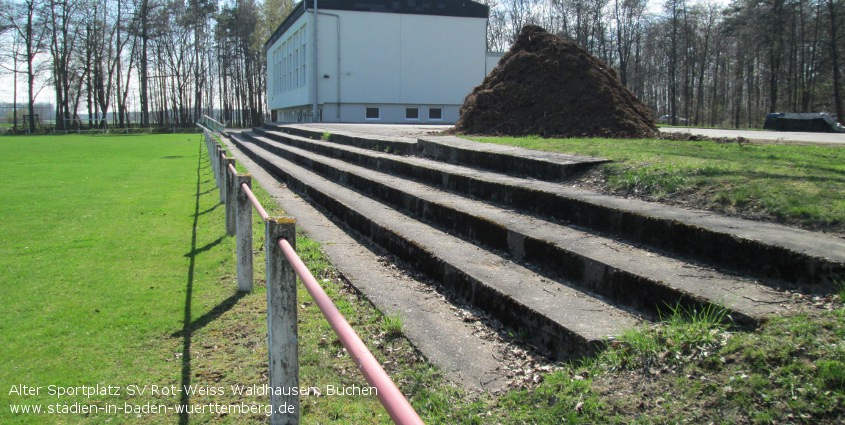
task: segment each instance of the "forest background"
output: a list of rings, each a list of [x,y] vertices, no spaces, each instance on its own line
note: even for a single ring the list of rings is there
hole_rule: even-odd
[[[268,115],[266,103],[266,59],[262,46],[296,3],[289,0],[0,0],[0,72],[11,94],[0,110],[5,126],[36,127],[36,114],[59,130],[119,127],[189,127],[204,114],[238,128],[261,124]],[[624,84],[659,115],[685,118],[685,124],[704,127],[759,128],[768,112],[830,112],[842,120],[843,20],[845,16],[845,0],[736,0],[730,3],[708,0],[478,0],[491,8],[487,39],[489,51],[506,51],[524,24],[536,24],[574,41],[612,67]],[[48,109],[39,99],[49,97]]]

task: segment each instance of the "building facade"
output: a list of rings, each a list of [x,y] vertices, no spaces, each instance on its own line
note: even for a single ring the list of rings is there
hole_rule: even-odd
[[[318,0],[316,9],[307,0],[298,4],[266,43],[268,100],[273,122],[313,122],[434,123],[450,124],[458,120],[458,111],[465,97],[495,65],[500,55],[488,54],[486,46],[487,6],[467,0]]]

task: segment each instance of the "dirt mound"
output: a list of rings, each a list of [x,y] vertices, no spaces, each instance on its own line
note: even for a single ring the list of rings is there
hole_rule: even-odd
[[[652,112],[626,88],[621,83],[612,69],[572,42],[550,34],[540,27],[530,25],[523,28],[514,45],[501,59],[498,65],[465,99],[455,130],[461,133],[495,135],[540,135],[546,137],[618,137],[631,138],[652,136],[657,131]]]

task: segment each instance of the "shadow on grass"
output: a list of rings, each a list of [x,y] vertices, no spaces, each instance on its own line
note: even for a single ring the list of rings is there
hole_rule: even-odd
[[[201,329],[218,318],[231,309],[236,305],[238,301],[246,296],[249,292],[237,291],[236,293],[230,296],[211,309],[210,311],[190,323],[188,327],[173,333],[170,337],[183,337]]]
[[[195,239],[192,245],[192,251],[184,255],[184,257],[189,258],[193,261],[194,257],[197,255],[210,250],[211,249],[222,242],[225,238],[225,236],[222,236],[217,239],[201,247],[197,248],[195,245]],[[203,215],[197,211],[195,214],[195,221],[194,226],[196,227],[196,221],[200,215]],[[195,228],[194,233],[197,233]]]
[[[223,204],[222,203],[218,203],[213,206],[214,207],[209,208],[204,211],[200,212],[199,215],[203,215],[214,211]]]
[[[183,341],[181,379],[181,390],[180,405],[187,407],[190,403],[190,393],[183,389],[190,386],[192,373],[191,362],[192,334],[218,318],[236,305],[238,301],[247,294],[243,292],[238,292],[227,298],[204,315],[192,322],[192,295],[195,273],[196,257],[200,254],[209,250],[223,241],[225,235],[201,247],[197,248],[197,232],[199,216],[210,211],[200,212],[200,197],[214,190],[213,189],[201,193],[201,178],[203,166],[202,142],[200,143],[198,159],[194,220],[192,228],[191,249],[185,256],[189,259],[186,287],[186,294],[182,329],[172,334],[173,337],[181,337]],[[189,424],[189,412],[184,408],[179,414],[179,425]]]

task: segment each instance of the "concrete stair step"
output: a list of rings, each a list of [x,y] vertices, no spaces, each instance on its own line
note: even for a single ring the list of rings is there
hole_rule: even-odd
[[[573,288],[568,282],[551,280],[506,258],[483,249],[398,212],[394,209],[326,179],[303,167],[273,154],[237,133],[230,136],[239,149],[293,190],[315,203],[339,221],[451,289],[458,295],[520,333],[541,350],[556,358],[575,358],[594,353],[609,338],[642,322],[639,317],[609,304],[597,297]]]
[[[490,326],[484,317],[478,317],[478,311],[461,304],[455,305],[421,278],[392,261],[389,254],[365,241],[354,237],[358,234],[343,229],[303,198],[288,189],[233,145],[228,138],[222,138],[239,164],[245,167],[253,178],[253,186],[260,185],[288,214],[297,219],[297,228],[319,243],[335,269],[379,310],[388,315],[399,314],[402,318],[402,332],[421,353],[450,379],[470,391],[501,391],[509,389],[514,377],[509,377],[510,371],[525,366],[525,359],[515,353],[513,344],[501,338],[501,330]]]
[[[465,165],[495,172],[550,181],[561,181],[574,175],[588,170],[598,164],[609,162],[608,159],[592,157],[531,150],[510,146],[476,142],[452,136],[420,138],[417,143],[417,150],[420,155],[436,160],[459,165]]]
[[[696,261],[763,279],[768,284],[789,289],[800,288],[813,291],[830,291],[836,276],[845,276],[845,239],[774,224],[731,218],[703,211],[689,210],[665,205],[615,197],[568,187],[561,184],[509,176],[421,158],[395,155],[299,137],[270,130],[257,131],[275,140],[327,156],[438,187],[442,189],[577,226],[637,245],[643,245],[679,258],[690,258]]]
[[[581,288],[604,296],[616,303],[656,317],[659,311],[680,304],[690,309],[715,304],[727,307],[736,325],[753,327],[772,315],[784,313],[790,304],[789,298],[754,281],[724,274],[712,269],[684,262],[605,238],[435,189],[425,185],[329,158],[257,135],[243,134],[264,149],[414,217],[486,248],[507,252],[514,260],[528,263],[549,278],[564,278]]]
[[[340,132],[324,132],[310,127],[265,125],[269,129],[279,132],[317,140],[324,140],[341,144],[403,155],[416,155],[444,162],[501,173],[550,181],[559,181],[581,172],[585,171],[598,164],[608,162],[608,159],[576,155],[539,151],[503,145],[479,143],[451,136],[435,136],[416,139],[362,136]]]
[[[415,154],[417,147],[416,141],[412,139],[402,139],[370,136],[364,137],[358,135],[339,132],[320,131],[315,129],[302,126],[290,125],[281,126],[270,124],[265,124],[264,127],[273,131],[292,135],[314,140],[326,140],[324,141],[370,150],[401,155],[411,155]]]

